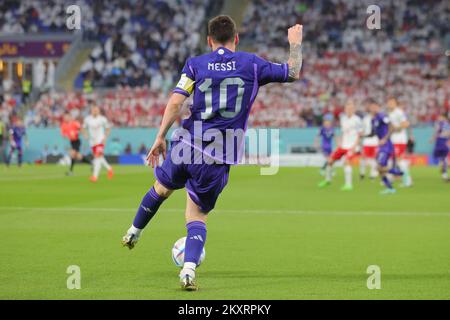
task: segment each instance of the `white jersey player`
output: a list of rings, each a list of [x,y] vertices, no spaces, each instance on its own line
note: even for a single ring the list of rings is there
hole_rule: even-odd
[[[341,118],[340,124],[341,126],[341,141],[339,146],[331,155],[328,160],[328,164],[326,168],[326,175],[325,180],[319,183],[319,187],[323,187],[327,186],[331,183],[332,173],[332,167],[334,163],[344,157],[344,163],[345,183],[341,190],[345,191],[349,191],[353,189],[352,178],[352,170],[351,161],[355,156],[358,150],[362,128],[362,121],[355,113],[355,107],[353,101],[349,100],[346,104],[345,109],[345,113]]]
[[[100,171],[102,166],[106,168],[108,172],[108,178],[112,180],[113,174],[112,168],[106,160],[104,156],[104,151],[106,140],[109,135],[110,131],[110,125],[108,121],[104,116],[100,114],[100,109],[97,107],[93,107],[91,110],[91,114],[84,119],[83,126],[83,133],[86,139],[88,139],[91,147],[94,159],[93,160],[93,173],[90,179],[92,183],[93,182],[97,182]]]
[[[360,178],[364,179],[366,171],[366,166],[369,165],[370,171],[370,178],[372,179],[376,178],[378,174],[376,158],[378,144],[379,144],[378,137],[375,135],[371,136],[372,132],[372,117],[368,112],[362,120],[363,126],[362,152],[362,155],[360,159]]]
[[[388,109],[389,113],[389,119],[392,125],[394,131],[391,136],[391,140],[394,146],[395,156],[395,160],[403,174],[403,185],[407,187],[412,186],[412,179],[409,170],[409,161],[406,157],[406,153],[408,140],[407,130],[409,126],[408,120],[404,110],[399,107],[395,98],[389,98],[387,104]]]

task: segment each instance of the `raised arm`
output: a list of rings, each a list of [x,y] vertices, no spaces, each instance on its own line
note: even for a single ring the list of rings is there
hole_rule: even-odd
[[[164,160],[166,157],[166,142],[165,138],[168,131],[178,117],[180,113],[181,108],[183,104],[187,98],[185,95],[177,93],[173,93],[169,100],[165,109],[163,117],[158,134],[152,147],[147,156],[147,160],[150,165],[154,167],[159,165],[159,157],[162,153]]]
[[[288,62],[289,68],[288,77],[288,81],[292,82],[300,78],[300,72],[302,65],[302,32],[303,26],[298,24],[288,29],[288,39],[290,46],[290,52]]]

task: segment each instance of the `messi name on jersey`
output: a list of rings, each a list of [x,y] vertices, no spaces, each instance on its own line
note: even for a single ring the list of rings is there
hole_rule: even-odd
[[[211,71],[235,71],[236,69],[236,61],[228,61],[230,62],[222,63],[208,63],[208,70]]]

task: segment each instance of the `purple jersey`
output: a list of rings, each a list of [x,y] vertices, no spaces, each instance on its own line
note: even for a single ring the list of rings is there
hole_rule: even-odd
[[[230,164],[238,163],[242,154],[244,142],[243,135],[247,127],[247,122],[252,105],[258,92],[259,87],[272,82],[288,82],[288,65],[268,62],[254,54],[243,52],[234,52],[222,47],[210,53],[188,59],[182,71],[181,78],[173,92],[189,96],[193,93],[193,102],[190,108],[191,114],[189,118],[183,121],[182,126],[190,135],[191,141],[181,138],[178,129],[173,136],[173,140],[182,140],[194,148],[202,152],[204,156],[210,157],[219,162]],[[215,154],[208,152],[206,146],[213,141],[223,150]],[[200,141],[200,147],[196,142]],[[219,139],[223,143],[218,143]]]
[[[24,127],[20,126],[14,126],[10,129],[10,133],[16,145],[17,146],[21,146],[23,137],[26,135],[26,131]]]
[[[389,125],[390,121],[388,116],[381,112],[372,117],[372,125],[373,135],[377,136],[381,140],[385,138],[389,132]],[[389,158],[394,155],[394,151],[393,144],[389,138],[386,143],[379,146],[377,153],[377,162],[380,166],[385,167],[388,165]]]
[[[436,125],[436,138],[435,145],[433,153],[434,157],[438,159],[445,158],[448,156],[449,150],[448,143],[449,139],[450,127],[450,123],[446,121],[439,121]]]
[[[440,148],[444,149],[447,148],[449,139],[450,127],[450,123],[446,121],[439,121],[436,126],[436,145],[435,143],[436,148]]]
[[[330,127],[329,128],[325,127],[322,127],[320,130],[319,134],[321,138],[321,146],[323,150],[331,150],[332,148],[333,139],[334,135],[334,128]]]
[[[381,112],[378,112],[372,119],[372,125],[373,135],[377,136],[380,140],[384,139],[387,135],[389,132],[389,125],[390,121],[388,116]],[[387,143],[391,142],[390,141],[389,139]]]

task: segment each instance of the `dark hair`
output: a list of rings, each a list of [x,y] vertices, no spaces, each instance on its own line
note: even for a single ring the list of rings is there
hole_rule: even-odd
[[[236,28],[236,24],[230,16],[224,15],[219,15],[209,21],[208,26],[208,35],[216,42],[223,44],[233,41],[237,33]]]
[[[370,105],[371,104],[377,104],[378,106],[378,102],[373,98],[368,98],[366,101],[366,103]]]

